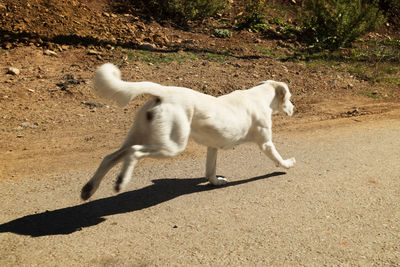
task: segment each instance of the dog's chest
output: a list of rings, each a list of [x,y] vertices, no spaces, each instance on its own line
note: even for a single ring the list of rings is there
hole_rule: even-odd
[[[222,128],[206,126],[200,127],[192,126],[190,137],[196,142],[205,146],[218,148],[223,149],[227,149],[247,141],[247,131],[231,128],[229,130]]]

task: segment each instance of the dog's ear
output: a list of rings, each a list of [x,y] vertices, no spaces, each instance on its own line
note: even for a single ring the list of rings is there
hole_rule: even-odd
[[[279,103],[283,103],[285,101],[286,95],[288,92],[287,85],[284,83],[283,82],[269,81],[270,84],[274,87],[275,91],[275,95],[276,101],[277,99]]]

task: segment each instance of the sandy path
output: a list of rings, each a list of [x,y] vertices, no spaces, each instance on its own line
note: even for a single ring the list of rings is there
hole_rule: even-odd
[[[197,156],[182,158],[178,161],[159,161],[140,164],[126,192],[116,195],[112,192],[112,184],[117,170],[113,170],[90,202],[82,202],[79,198],[80,188],[94,171],[72,171],[38,179],[31,178],[0,181],[0,266],[7,266],[168,266],[172,265],[253,266],[399,266],[400,256],[400,121],[387,119],[377,122],[349,122],[344,126],[333,125],[322,129],[312,129],[300,132],[275,133],[275,144],[285,158],[295,156],[298,162],[295,168],[287,171],[275,168],[261,153],[256,146],[246,145],[219,154],[218,172],[230,179],[230,185],[216,189],[206,184],[201,177],[204,171],[204,159]]]

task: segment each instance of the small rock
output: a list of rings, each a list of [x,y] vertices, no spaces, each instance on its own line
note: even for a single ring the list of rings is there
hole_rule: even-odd
[[[90,108],[100,108],[104,107],[104,105],[100,103],[92,102],[82,102],[80,103]]]
[[[155,45],[153,44],[147,43],[143,43],[143,44],[139,46],[139,49],[151,51],[155,51],[156,49]]]
[[[101,55],[101,52],[94,50],[89,50],[88,53],[88,55]]]
[[[57,56],[59,55],[55,52],[51,50],[48,49],[44,51],[44,54],[48,56]]]
[[[354,116],[359,114],[359,111],[357,107],[354,107],[353,109],[347,112],[347,115],[353,115]]]
[[[4,49],[8,50],[12,48],[13,46],[13,44],[9,42],[6,42],[3,46]]]
[[[20,126],[24,128],[29,128],[33,129],[38,128],[38,123],[34,123],[32,124],[28,122],[22,122]]]
[[[15,75],[19,75],[20,74],[20,70],[19,69],[14,67],[10,67],[9,69],[8,67],[7,74]]]

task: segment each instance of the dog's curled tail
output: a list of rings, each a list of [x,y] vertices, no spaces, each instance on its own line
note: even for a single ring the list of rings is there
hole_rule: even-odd
[[[123,107],[129,103],[132,99],[141,94],[149,94],[161,97],[165,95],[166,93],[162,86],[158,84],[150,82],[126,82],[121,80],[121,74],[119,69],[114,65],[110,63],[106,63],[99,67],[95,75],[94,82],[94,86],[95,90],[99,96],[110,99],[116,101],[118,105]]]

